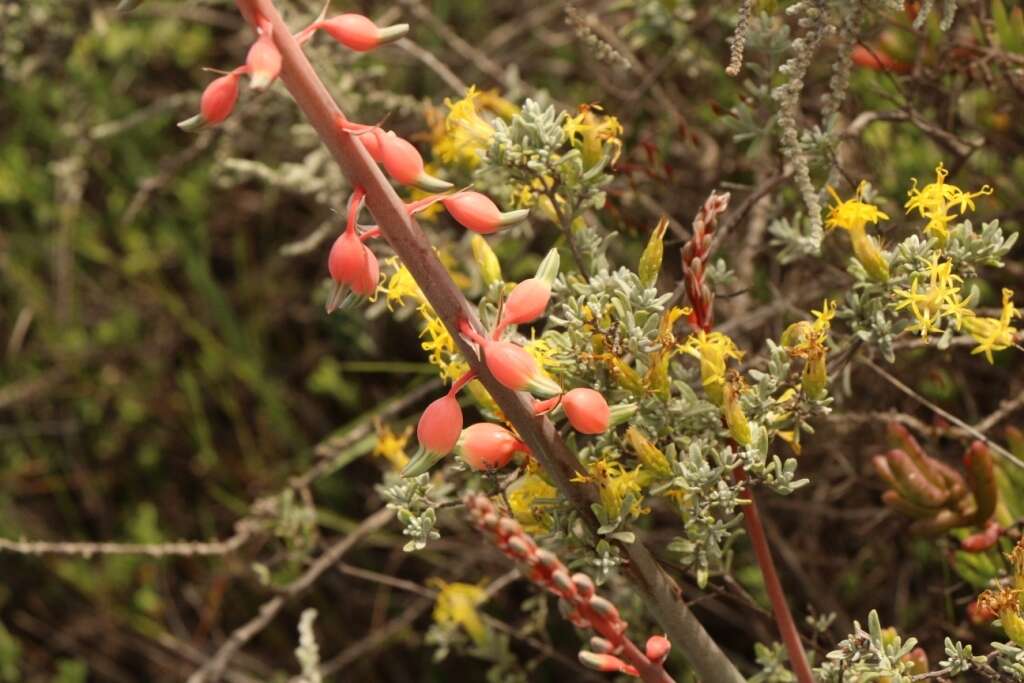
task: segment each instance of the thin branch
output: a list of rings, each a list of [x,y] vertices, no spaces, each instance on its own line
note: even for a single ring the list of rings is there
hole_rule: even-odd
[[[339,540],[314,561],[300,577],[288,585],[275,597],[261,605],[256,616],[232,632],[210,660],[188,677],[188,683],[212,683],[219,680],[228,664],[238,651],[268,626],[289,600],[307,591],[324,572],[336,565],[345,554],[360,540],[390,522],[394,515],[393,509],[383,508],[365,519],[354,531]]]

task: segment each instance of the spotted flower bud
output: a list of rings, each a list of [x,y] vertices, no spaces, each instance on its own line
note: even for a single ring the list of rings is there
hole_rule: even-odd
[[[463,413],[454,394],[448,394],[432,402],[421,415],[417,428],[417,436],[421,449],[408,463],[402,473],[403,477],[413,477],[425,472],[454,449],[462,431],[463,421]]]
[[[482,193],[471,191],[467,191],[454,194],[442,200],[443,205],[455,220],[468,229],[481,234],[491,234],[502,228],[522,221],[529,213],[528,209],[515,210],[503,213],[491,199]]]
[[[283,59],[273,40],[271,31],[268,29],[260,34],[259,38],[251,47],[248,53],[246,63],[249,69],[251,80],[251,87],[258,92],[264,90],[279,76]]]
[[[409,29],[409,24],[398,24],[382,28],[377,27],[369,18],[358,14],[346,13],[325,20],[318,23],[317,27],[325,31],[333,37],[336,41],[357,52],[366,52],[374,49],[380,45],[396,41],[406,35]]]
[[[527,391],[533,394],[546,397],[556,395],[562,391],[555,382],[545,375],[536,360],[523,348],[511,342],[496,340],[485,341],[484,352],[486,365],[494,377],[504,386],[515,391]]]
[[[569,422],[576,431],[585,434],[599,434],[608,430],[610,418],[610,409],[603,395],[594,389],[586,388],[577,388],[566,393],[562,399],[562,405]]]
[[[456,451],[472,469],[479,471],[487,471],[501,468],[511,460],[515,452],[528,452],[527,446],[508,430],[498,425],[484,422],[471,425],[462,431],[456,446]]]

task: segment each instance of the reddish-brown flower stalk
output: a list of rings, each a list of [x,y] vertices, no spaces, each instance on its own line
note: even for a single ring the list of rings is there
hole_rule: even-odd
[[[713,312],[714,294],[706,281],[705,268],[710,255],[712,233],[717,216],[726,210],[730,195],[712,192],[698,213],[693,224],[693,238],[682,249],[684,284],[692,309],[689,320],[695,328],[709,333],[713,325]],[[752,489],[746,486],[750,504],[742,506],[745,525],[763,576],[775,619],[789,656],[791,666],[799,683],[814,683],[814,678],[777,573]],[[733,471],[734,480],[744,485],[748,479],[744,469],[738,466]]]
[[[672,683],[672,679],[661,665],[668,654],[669,642],[662,636],[653,636],[648,642],[647,650],[650,655],[644,654],[626,635],[627,622],[623,621],[617,608],[606,599],[596,594],[594,583],[586,574],[578,573],[571,575],[566,567],[554,553],[540,548],[531,536],[525,533],[516,521],[501,513],[485,495],[471,492],[463,500],[475,525],[485,536],[489,536],[506,556],[524,565],[524,576],[559,597],[560,612],[577,627],[594,629],[601,637],[591,642],[596,652],[581,650],[579,659],[583,664],[601,671],[617,672],[639,677],[647,683]]]
[[[449,330],[469,364],[564,497],[577,509],[584,524],[593,532],[599,526],[590,506],[599,499],[593,484],[574,483],[572,478],[585,475],[577,459],[558,435],[551,421],[533,415],[532,398],[512,391],[496,381],[474,349],[460,336],[459,323],[465,319],[477,330],[482,329],[474,313],[413,218],[357,137],[339,130],[336,123],[341,112],[276,9],[272,0],[235,0],[250,25],[257,26],[261,17],[273,25],[273,37],[282,56],[281,79],[352,185],[367,188],[366,202],[384,237],[409,270],[436,313]],[[666,574],[642,541],[619,546],[629,561],[625,572],[640,596],[685,655],[701,680],[718,683],[743,683],[743,677],[695,617],[682,598],[678,585]]]

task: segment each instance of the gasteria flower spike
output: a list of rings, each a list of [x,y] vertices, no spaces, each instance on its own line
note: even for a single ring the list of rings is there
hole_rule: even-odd
[[[397,41],[408,33],[409,25],[404,23],[381,28],[376,26],[370,19],[362,15],[351,13],[346,13],[318,22],[316,27],[325,31],[338,42],[356,52],[367,52],[387,43]]]
[[[607,401],[598,391],[588,388],[579,388],[568,391],[562,398],[562,405],[569,422],[576,431],[585,434],[597,434],[604,433],[609,428],[610,420],[610,411]]]
[[[417,438],[421,448],[402,471],[402,477],[412,477],[424,473],[455,448],[463,429],[463,413],[454,393],[450,393],[431,403],[421,415],[417,428]]]
[[[507,464],[516,452],[529,452],[528,447],[512,433],[499,425],[484,422],[471,425],[462,431],[455,448],[457,454],[464,459],[471,468],[478,471],[489,471],[501,468]]]
[[[280,73],[282,62],[281,55],[272,38],[272,27],[268,24],[266,29],[261,31],[259,38],[251,47],[248,53],[246,63],[251,77],[250,86],[257,91],[263,91],[276,80]]]
[[[473,191],[464,191],[442,199],[442,203],[455,220],[470,230],[482,234],[492,234],[500,229],[520,222],[526,218],[529,213],[529,209],[522,209],[506,212],[502,212],[492,200],[484,194]]]

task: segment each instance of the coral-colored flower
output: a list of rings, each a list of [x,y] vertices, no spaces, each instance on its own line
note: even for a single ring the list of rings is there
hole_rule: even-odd
[[[399,183],[417,187],[428,192],[441,192],[452,187],[452,183],[433,177],[425,172],[423,159],[416,147],[406,140],[398,136],[392,130],[385,133],[375,133],[379,150],[379,157],[380,161],[389,175]],[[369,153],[374,156],[373,152],[368,148]]]
[[[254,90],[261,91],[267,88],[279,76],[282,64],[282,56],[273,40],[271,31],[268,27],[259,37],[249,50],[246,62],[251,78],[251,86]]]
[[[500,383],[510,389],[517,391],[525,391],[542,396],[552,396],[560,393],[560,388],[556,383],[544,374],[536,360],[523,348],[511,342],[494,340],[490,340],[485,342],[484,351],[485,361],[489,370]]]
[[[476,471],[486,471],[501,468],[511,460],[515,452],[528,452],[528,447],[507,429],[495,424],[483,422],[471,425],[463,430],[456,446],[456,452]]]
[[[522,209],[506,212],[502,212],[492,200],[484,194],[473,191],[465,191],[446,197],[442,201],[445,207],[455,220],[465,227],[480,234],[491,234],[502,228],[522,221],[529,213],[529,209]]]
[[[562,399],[562,407],[570,423],[576,431],[586,434],[599,434],[608,430],[610,419],[610,409],[603,395],[593,389],[587,388],[577,388],[566,393]]]
[[[345,13],[317,23],[317,28],[323,29],[337,41],[350,49],[359,52],[369,51],[383,44],[395,41],[407,34],[409,28],[408,24],[398,24],[380,29],[369,19],[361,14]]]
[[[662,635],[654,635],[647,640],[645,648],[645,654],[652,662],[659,663],[663,662],[667,657],[671,649],[671,644],[667,637]]]
[[[463,414],[456,397],[452,392],[431,403],[423,412],[417,425],[417,436],[421,449],[409,462],[401,474],[405,477],[416,476],[426,471],[454,449],[462,433]]]
[[[214,125],[221,123],[229,117],[237,101],[239,93],[239,76],[235,73],[230,73],[216,79],[209,84],[204,91],[201,99],[200,108],[201,117],[207,124]]]

